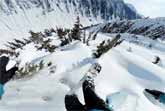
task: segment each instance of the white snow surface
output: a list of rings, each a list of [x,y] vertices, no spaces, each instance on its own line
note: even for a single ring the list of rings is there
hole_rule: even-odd
[[[13,4],[17,11],[16,15],[15,13],[7,15],[6,13],[1,12],[0,15],[0,31],[1,33],[0,42],[1,40],[0,45],[1,47],[5,47],[2,45],[6,43],[6,41],[10,41],[15,38],[26,38],[30,36],[28,32],[31,30],[32,30],[36,32],[44,31],[46,29],[60,27],[71,28],[75,22],[78,15],[79,17],[80,15],[81,21],[82,21],[84,26],[87,26],[91,24],[95,24],[99,22],[102,22],[101,18],[98,18],[97,20],[91,17],[90,19],[75,12],[75,10],[74,6],[70,6],[70,10],[69,14],[65,8],[65,4],[66,5],[63,0],[62,2],[58,1],[57,1],[51,4],[54,8],[54,11],[48,12],[50,13],[44,12],[42,8],[37,8],[32,5],[33,6],[29,6],[34,8],[27,10],[25,9],[21,10],[19,6],[16,5],[15,0],[11,0]],[[0,5],[6,4],[4,3],[8,1],[4,0],[3,0],[1,2],[0,0]],[[42,0],[42,2],[46,2],[46,0]],[[27,5],[29,5],[25,3],[25,7]],[[60,4],[57,3],[60,2]]]
[[[37,51],[33,49],[33,44],[29,44],[23,49],[21,53],[20,60],[25,62],[22,63],[23,66],[26,62],[36,62],[37,58],[40,60],[44,60],[45,63],[50,61],[54,64],[50,67],[45,68],[33,76],[24,78],[17,80],[13,80],[9,82],[5,85],[5,93],[0,102],[0,110],[3,111],[65,111],[64,96],[70,91],[69,87],[76,85],[81,78],[89,68],[92,62],[91,58],[92,52],[101,41],[111,38],[112,35],[99,34],[96,40],[90,42],[90,46],[86,46],[80,42],[76,41],[64,47],[59,49],[52,54],[48,54],[41,51]],[[156,43],[157,48],[151,49],[153,50],[131,43],[126,40],[121,45],[114,48],[97,60],[102,65],[102,70],[95,80],[96,88],[96,92],[99,96],[105,100],[107,95],[112,95],[112,105],[115,111],[165,111],[160,107],[153,104],[144,96],[143,91],[145,88],[161,90],[162,92],[165,88],[165,51],[161,50],[165,48],[158,41]],[[155,55],[159,55],[162,60],[162,66],[152,64],[152,61]],[[81,102],[84,103],[82,89],[81,89],[76,92]],[[56,67],[55,73],[50,73],[51,67]],[[132,51],[127,51],[130,46]],[[148,42],[148,39],[144,39],[143,42],[145,41]],[[63,82],[67,83],[67,85],[62,83]]]

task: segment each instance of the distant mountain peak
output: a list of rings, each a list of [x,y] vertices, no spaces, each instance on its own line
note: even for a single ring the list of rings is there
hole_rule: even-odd
[[[58,8],[62,11],[64,10],[69,13],[72,11],[80,14],[87,17],[93,17],[97,18],[101,17],[101,19],[106,20],[110,20],[113,18],[120,17],[118,18],[125,19],[134,19],[141,18],[141,17],[135,10],[131,4],[131,6],[123,2],[125,1],[121,0],[1,0],[0,5],[0,11],[1,11],[8,14],[19,13],[20,10],[26,10],[36,8],[41,8],[44,13],[47,12],[55,11],[56,8]]]
[[[77,16],[80,16],[80,19],[83,25],[84,26],[88,26],[92,24],[96,24],[105,22],[113,20],[117,18],[120,19],[137,19],[142,17],[136,12],[129,7],[127,5],[123,0],[0,0],[0,29],[2,34],[3,32],[3,37],[6,38],[10,38],[11,36],[18,37],[22,37],[22,35],[27,35],[30,29],[31,30],[36,31],[38,32],[48,28],[57,27],[68,27],[66,28],[72,27],[74,23]]]

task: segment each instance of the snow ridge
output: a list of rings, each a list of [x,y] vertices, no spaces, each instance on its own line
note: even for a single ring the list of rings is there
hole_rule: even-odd
[[[153,39],[157,39],[158,38],[162,40],[165,40],[165,18],[157,18],[153,19],[148,18],[144,19],[132,20],[128,20],[114,21],[109,23],[103,28],[103,32],[110,33],[128,33],[132,34],[141,35],[149,37]]]

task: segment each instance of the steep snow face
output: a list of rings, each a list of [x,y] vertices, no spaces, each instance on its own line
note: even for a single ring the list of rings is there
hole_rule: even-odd
[[[28,78],[24,78],[19,80],[14,80],[5,85],[5,94],[0,102],[0,108],[4,111],[57,111],[65,111],[64,97],[69,91],[71,86],[76,85],[81,78],[89,68],[92,63],[86,59],[91,58],[92,50],[96,48],[96,46],[104,40],[111,39],[112,36],[99,33],[95,41],[90,41],[90,46],[87,46],[80,42],[76,41],[64,47],[49,55],[45,54],[38,54],[43,52],[38,51],[34,51],[33,44],[29,44],[22,49],[20,59],[24,61],[36,61],[36,57],[40,58],[40,60],[48,61],[52,61],[52,66],[44,69],[33,76]],[[163,63],[165,63],[165,52],[161,50],[164,49],[165,51],[165,46],[160,43],[156,41],[157,47],[152,50],[135,44],[128,41],[132,39],[127,38],[121,45],[111,50],[100,58],[98,60],[102,67],[101,73],[97,77],[95,80],[96,88],[96,92],[100,97],[104,99],[108,94],[111,98],[112,104],[115,111],[165,111],[162,108],[155,105],[144,96],[143,92],[145,88],[161,90],[163,91],[165,82],[165,72],[164,68],[165,64],[163,64],[163,67],[158,65],[153,64],[151,60],[156,54],[161,58]],[[78,94],[79,98],[82,103],[84,102],[81,87],[76,93]],[[50,73],[50,68],[56,66],[54,73]],[[142,40],[146,43],[150,42],[149,39],[143,38]],[[126,50],[131,46],[132,51]],[[63,79],[68,84],[63,84]],[[29,60],[26,59],[25,56],[28,56]],[[43,55],[47,55],[43,57]]]
[[[165,18],[161,18],[149,19],[145,18],[147,19],[130,20],[115,21],[108,23],[110,24],[105,25],[104,29],[103,27],[103,32],[112,33],[125,33],[136,34],[151,37],[149,38],[155,39],[159,38],[160,39],[165,40]]]
[[[27,34],[30,30],[37,31],[41,31],[47,28],[50,28],[58,26],[59,27],[72,27],[75,21],[77,15],[79,15],[81,19],[81,21],[84,26],[92,24],[94,24],[109,20],[113,18],[122,18],[133,19],[140,18],[140,16],[134,11],[129,8],[123,1],[124,0],[1,0],[0,3],[0,25],[1,39],[0,37],[1,45],[7,39],[8,41],[11,37],[19,38],[17,37],[27,36]]]
[[[25,10],[35,8],[35,7],[43,9],[42,10],[44,15],[46,12],[50,12],[55,10],[55,7],[57,7],[62,11],[66,10],[69,13],[73,10],[81,15],[85,16],[90,17],[94,16],[96,19],[99,15],[102,19],[107,20],[113,19],[112,18],[112,16],[122,18],[133,19],[140,18],[140,16],[135,10],[132,5],[131,7],[126,4],[125,4],[123,0],[83,0],[2,0],[0,5],[1,7],[1,11],[7,14],[19,13],[18,9],[23,10]]]
[[[38,31],[42,31],[47,28],[57,27],[72,27],[75,21],[77,15],[79,15],[81,19],[81,23],[85,26],[92,24],[96,24],[116,17],[119,18],[124,18],[131,19],[140,18],[140,16],[135,12],[128,7],[123,1],[124,0],[1,0],[0,3],[0,32],[1,36],[0,41],[0,45],[5,43],[6,40],[10,40],[12,38],[19,38],[28,36],[28,34],[29,30]]]

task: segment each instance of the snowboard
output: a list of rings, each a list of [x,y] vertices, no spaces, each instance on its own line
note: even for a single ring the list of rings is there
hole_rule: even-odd
[[[160,107],[162,108],[165,109],[165,103],[164,102],[162,102],[162,100],[160,100],[160,95],[164,95],[165,96],[165,93],[162,92],[160,91],[157,91],[157,90],[150,90],[150,89],[145,89],[143,92],[145,96],[152,103],[155,105],[159,106]],[[165,99],[165,98],[164,98]],[[164,101],[165,101],[165,100]]]
[[[97,76],[100,72],[102,68],[100,64],[98,63],[93,63],[89,69],[80,80],[74,87],[71,87],[69,93],[68,91],[68,95],[72,95],[73,94],[82,86],[83,82],[89,78],[90,78],[94,79],[96,76],[97,78]]]
[[[112,109],[118,109],[121,105],[122,107],[122,103],[123,105],[126,100],[128,95],[126,93],[122,92],[115,92],[117,93],[110,94],[106,96],[106,101],[110,107],[114,108]]]
[[[113,93],[112,93],[106,96],[106,102],[109,106],[110,107],[114,110],[121,110],[128,111],[126,110],[131,111],[135,111],[135,109],[134,109],[137,104],[137,96],[132,94],[127,91],[121,91]]]

